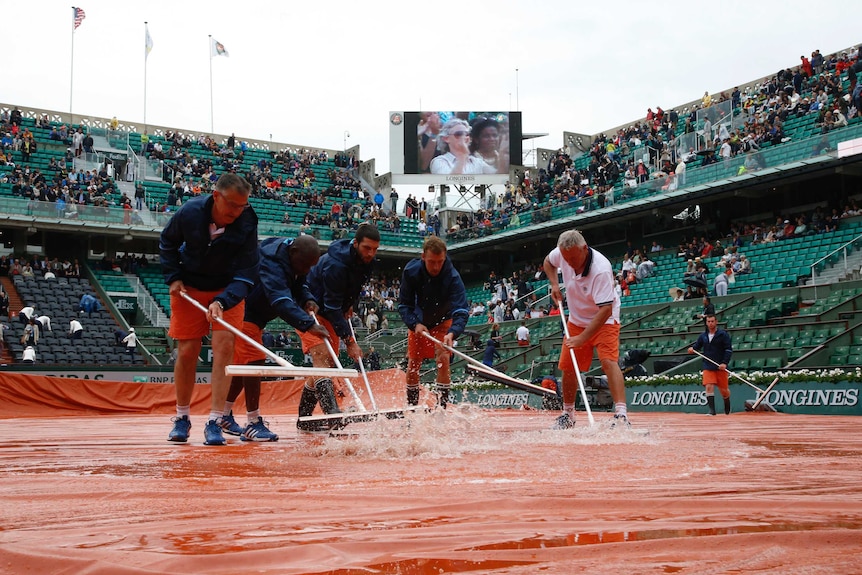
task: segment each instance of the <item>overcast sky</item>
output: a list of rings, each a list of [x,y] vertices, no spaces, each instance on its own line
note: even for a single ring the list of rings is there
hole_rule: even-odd
[[[273,141],[340,149],[349,130],[348,146],[361,145],[363,159],[376,158],[378,173],[388,171],[388,110],[429,110],[488,110],[521,108],[524,131],[551,134],[535,142],[537,147],[560,147],[564,129],[591,134],[643,117],[647,107],[671,107],[795,65],[817,47],[824,55],[862,41],[857,10],[845,2],[732,1],[710,2],[580,2],[548,0],[538,2],[445,0],[430,3],[365,1],[148,1],[80,0],[87,17],[74,35],[74,114],[144,121],[144,21],[148,21],[154,46],[147,65],[147,123],[206,133],[210,128],[209,34],[223,44],[231,56],[212,59],[215,132]],[[4,23],[0,43],[3,60],[2,102],[68,112],[72,34],[71,2],[0,0]]]

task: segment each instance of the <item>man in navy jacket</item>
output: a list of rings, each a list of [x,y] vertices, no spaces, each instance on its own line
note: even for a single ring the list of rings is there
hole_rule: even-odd
[[[714,388],[717,385],[724,400],[724,406],[725,414],[730,414],[729,372],[726,370],[732,354],[732,341],[728,332],[718,328],[717,317],[713,314],[707,314],[705,318],[706,324],[706,329],[698,338],[694,345],[688,349],[689,353],[698,351],[708,358],[703,360],[703,384],[706,388],[706,393],[709,415],[716,415],[715,407]]]
[[[162,231],[159,244],[161,265],[171,298],[171,319],[169,336],[177,340],[178,357],[174,367],[174,379],[177,402],[177,414],[168,441],[187,442],[190,429],[189,410],[195,382],[196,367],[203,339],[212,330],[211,410],[204,432],[206,445],[224,445],[225,441],[219,424],[229,384],[224,368],[233,361],[234,335],[215,320],[219,318],[239,329],[242,325],[245,299],[253,285],[258,272],[257,217],[248,202],[251,185],[242,177],[228,173],[220,177],[211,196],[203,196],[191,199],[177,211]],[[205,315],[180,296],[185,293],[208,308]]]
[[[339,348],[339,338],[345,341],[348,355],[358,362],[362,356],[362,351],[352,334],[348,321],[358,300],[363,285],[369,281],[374,265],[374,259],[380,244],[380,233],[374,225],[363,223],[357,229],[354,240],[343,239],[332,242],[327,251],[307,276],[306,284],[314,301],[320,308],[316,318],[326,330],[331,347],[336,354]],[[340,413],[335,396],[331,379],[310,377],[306,380],[299,406],[299,417],[311,416],[319,400],[322,409],[326,414]],[[299,332],[304,353],[310,353],[314,367],[335,367],[325,343],[327,339],[312,331]],[[318,431],[321,427],[318,422],[297,422],[297,428],[303,431]]]
[[[254,288],[246,299],[243,332],[259,344],[263,344],[263,330],[269,321],[279,317],[298,330],[311,332],[326,338],[329,334],[324,327],[316,325],[309,312],[316,312],[318,308],[305,284],[306,276],[320,258],[320,249],[316,238],[303,234],[296,239],[270,238],[260,243],[260,272]],[[278,440],[278,435],[269,430],[260,413],[261,378],[257,376],[233,376],[224,409],[224,415],[220,423],[224,432],[233,435],[239,435],[243,441],[265,442]],[[236,338],[233,363],[242,365],[249,364],[264,365],[266,357],[264,353],[241,338]],[[244,389],[248,424],[242,428],[233,417],[232,408],[239,394]]]
[[[434,358],[437,365],[437,378],[438,402],[443,408],[447,404],[451,380],[450,367],[450,352],[441,346],[436,346],[421,334],[426,332],[450,347],[454,345],[454,340],[464,332],[469,315],[465,286],[458,272],[447,255],[447,246],[443,240],[435,236],[430,236],[424,241],[422,257],[411,260],[405,267],[402,276],[398,311],[409,330],[408,337],[407,399],[409,404],[417,406],[419,398],[419,381],[421,364],[424,359]]]

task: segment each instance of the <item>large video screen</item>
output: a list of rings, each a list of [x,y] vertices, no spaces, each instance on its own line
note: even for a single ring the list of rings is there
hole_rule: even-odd
[[[521,112],[473,112],[427,111],[422,112],[390,112],[390,167],[394,184],[421,184],[462,183],[489,184],[502,183],[509,180],[509,167],[522,162]]]

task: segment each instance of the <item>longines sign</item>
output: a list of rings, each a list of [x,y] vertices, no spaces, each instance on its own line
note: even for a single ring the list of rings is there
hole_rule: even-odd
[[[783,384],[779,382],[767,396],[765,401],[780,411],[788,413],[862,415],[862,407],[859,402],[860,384],[848,382],[828,383],[812,382]],[[692,385],[670,385],[657,387],[639,386],[630,386],[625,390],[631,411],[704,411],[706,404],[706,396],[702,386]],[[744,410],[744,401],[756,399],[756,391],[744,385],[731,384],[731,404],[734,411]]]

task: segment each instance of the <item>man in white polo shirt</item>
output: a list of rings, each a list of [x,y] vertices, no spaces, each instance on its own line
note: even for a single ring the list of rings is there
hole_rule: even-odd
[[[563,402],[563,413],[557,420],[555,428],[564,429],[574,427],[575,421],[574,410],[578,386],[577,378],[569,349],[573,349],[581,371],[588,371],[593,355],[593,349],[597,350],[603,371],[607,377],[614,404],[615,415],[612,425],[628,425],[625,393],[623,376],[618,363],[620,322],[619,318],[620,300],[615,291],[613,269],[607,258],[597,251],[589,247],[580,232],[570,229],[560,235],[556,248],[545,258],[543,266],[551,287],[551,297],[557,306],[562,300],[557,271],[561,270],[566,292],[566,300],[569,312],[568,325],[570,337],[564,341],[558,366],[562,372]]]
[[[530,337],[530,330],[526,326],[526,320],[522,320],[520,326],[516,331],[516,335],[517,341],[519,346],[528,346]]]

